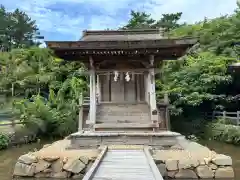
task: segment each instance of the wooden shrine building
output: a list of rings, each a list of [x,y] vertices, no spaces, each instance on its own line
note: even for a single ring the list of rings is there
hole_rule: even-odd
[[[89,95],[90,99],[89,108],[80,108],[79,131],[86,130],[93,132],[120,131],[129,132],[133,131],[144,132],[156,132],[160,130],[169,130],[167,119],[167,103],[162,103],[158,104],[156,100],[155,85],[155,75],[160,73],[160,65],[163,60],[174,60],[184,55],[187,49],[196,44],[196,39],[188,38],[171,39],[164,36],[161,29],[148,30],[139,30],[97,31],[84,31],[82,38],[78,41],[50,41],[46,42],[48,47],[54,50],[55,55],[67,61],[81,61],[89,69],[86,73],[90,76]]]

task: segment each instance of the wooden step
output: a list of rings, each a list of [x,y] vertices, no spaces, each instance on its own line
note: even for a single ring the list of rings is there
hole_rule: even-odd
[[[156,128],[160,126],[156,123],[103,123],[101,124],[95,124],[94,127],[96,129],[100,128],[103,129],[109,129],[124,128],[132,128],[130,129],[139,128]]]

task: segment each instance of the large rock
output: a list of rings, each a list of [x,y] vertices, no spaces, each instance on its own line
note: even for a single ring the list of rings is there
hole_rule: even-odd
[[[31,177],[34,176],[35,170],[35,165],[31,164],[31,165],[24,164],[19,162],[17,162],[14,169],[13,175],[16,176],[24,176],[28,177],[27,176]]]
[[[33,163],[36,163],[38,161],[37,157],[31,154],[27,154],[20,156],[18,160],[18,162],[29,165]]]
[[[231,166],[232,164],[232,158],[230,156],[222,155],[224,154],[219,154],[217,155],[216,156],[216,157],[212,159],[212,162],[217,165],[222,166]]]
[[[185,178],[194,179],[198,179],[198,177],[194,171],[189,169],[183,169],[179,170],[179,171],[175,176],[175,178]]]
[[[37,164],[36,162],[35,165],[36,169],[35,167],[35,173],[38,173],[43,171],[49,167],[50,167],[51,163],[48,162],[43,160],[39,160]]]
[[[204,166],[198,166],[196,169],[196,171],[197,175],[201,178],[213,178],[214,176],[214,174],[211,168],[206,165]]]
[[[84,156],[82,156],[78,159],[85,164],[86,165],[87,165],[89,161],[88,157]]]
[[[221,167],[223,168],[218,168],[215,173],[215,178],[234,178],[234,171],[232,167]]]
[[[165,161],[165,164],[168,171],[171,171],[178,170],[178,161],[177,160],[173,160],[169,159]]]
[[[54,173],[61,172],[63,169],[64,164],[62,159],[57,159],[59,160],[54,161],[51,166],[51,168]]]
[[[187,169],[193,167],[195,168],[196,167],[199,165],[199,161],[197,159],[193,159],[185,158],[187,159],[183,159],[179,160],[178,168],[181,169]]]
[[[167,174],[167,172],[166,165],[162,163],[157,165],[159,172],[160,170],[161,175],[165,177]]]
[[[85,167],[86,165],[83,163],[78,159],[68,159],[67,163],[63,166],[63,169],[70,172],[77,174],[81,172]]]

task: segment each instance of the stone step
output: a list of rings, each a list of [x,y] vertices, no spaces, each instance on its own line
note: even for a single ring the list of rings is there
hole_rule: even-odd
[[[125,116],[96,116],[97,120],[99,119],[102,120],[115,120],[113,121],[121,120],[132,121],[130,120],[138,121],[142,121],[140,120],[146,121],[144,120],[148,120],[151,118],[148,116],[144,117],[140,116],[131,116],[133,117]]]
[[[150,119],[145,119],[131,120],[117,119],[97,119],[97,121],[95,122],[100,123],[141,123],[139,124],[149,123],[150,121]]]
[[[121,117],[119,118],[124,117],[131,118],[138,117],[147,118],[151,116],[147,114],[148,115],[135,114],[137,115],[131,115],[117,114],[96,114],[97,117],[107,117],[105,118],[109,117],[114,118]]]
[[[103,123],[101,124],[95,124],[94,127],[96,129],[111,129],[120,128],[124,128],[128,129],[127,128],[131,129],[140,128],[156,128],[160,126],[156,123],[143,123],[145,124],[137,123],[116,123],[118,124],[114,123]]]

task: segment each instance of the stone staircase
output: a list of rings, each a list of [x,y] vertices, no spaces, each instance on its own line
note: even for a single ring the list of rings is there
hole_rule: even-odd
[[[95,130],[125,130],[123,131],[130,130],[148,130],[152,129],[157,126],[157,125],[151,122],[150,118],[150,114],[149,108],[147,104],[99,104],[97,108]]]

